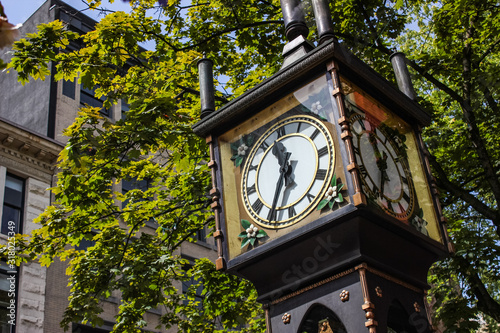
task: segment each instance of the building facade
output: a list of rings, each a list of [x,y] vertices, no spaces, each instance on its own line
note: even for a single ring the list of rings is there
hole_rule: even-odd
[[[56,165],[57,157],[67,140],[62,134],[63,130],[71,125],[81,105],[102,106],[102,101],[94,97],[93,91],[80,86],[77,81],[54,81],[52,76],[43,80],[31,81],[24,86],[17,82],[16,72],[0,73],[0,161],[0,209],[0,215],[2,219],[0,242],[15,249],[12,238],[13,232],[28,234],[38,226],[33,221],[51,202],[50,188],[55,184],[57,171]],[[10,265],[9,257],[0,261],[0,333],[22,332],[37,333],[45,332],[50,333],[64,332],[59,324],[68,303],[69,289],[65,272],[67,263],[56,261],[47,268],[37,263],[22,264],[19,268]],[[23,36],[36,30],[37,25],[58,19],[68,24],[68,28],[79,33],[85,33],[92,30],[96,22],[59,0],[47,0],[23,25],[20,32]],[[110,332],[120,302],[119,295],[114,295],[104,301],[103,326],[99,328],[92,328],[79,323],[73,323],[72,332]],[[189,259],[204,257],[215,259],[215,246],[213,239],[205,237],[204,231],[200,231],[198,243],[184,243],[178,254]],[[128,111],[125,103],[120,102],[108,109],[102,109],[103,115],[115,121],[122,118],[122,113]],[[144,331],[157,332],[167,332],[155,328],[159,323],[159,317],[163,310],[152,310],[145,315],[148,325]],[[0,57],[8,63],[10,55],[6,50],[2,50]],[[126,191],[130,184],[118,184],[116,191]],[[179,291],[183,288],[179,281]]]

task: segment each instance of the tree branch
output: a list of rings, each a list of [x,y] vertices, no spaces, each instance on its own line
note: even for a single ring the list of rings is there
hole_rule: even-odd
[[[453,259],[458,261],[460,265],[463,269],[463,272],[471,287],[472,292],[473,292],[477,299],[477,309],[491,317],[498,322],[500,322],[500,304],[496,300],[491,297],[490,293],[482,281],[478,273],[474,270],[473,265],[463,258],[456,255]]]
[[[447,176],[445,172],[435,157],[430,153],[429,159],[435,173],[436,173],[436,177],[437,185],[441,188],[445,190],[453,196],[461,199],[468,203],[471,207],[484,216],[492,221],[497,228],[497,233],[500,237],[500,216],[497,210],[492,209],[479,200],[474,196],[460,186],[450,181]]]
[[[274,24],[278,24],[282,25],[284,21],[280,20],[269,20],[271,21],[267,21],[255,22],[234,27],[227,28],[217,32],[198,42],[194,44],[189,45],[179,49],[176,50],[179,51],[183,51],[198,47],[199,46],[213,39],[223,35],[229,33],[242,29],[259,26],[263,25]]]

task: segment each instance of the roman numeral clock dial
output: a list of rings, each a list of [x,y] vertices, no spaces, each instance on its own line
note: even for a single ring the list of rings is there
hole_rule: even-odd
[[[356,113],[350,117],[351,131],[353,135],[353,145],[364,191],[370,199],[374,201],[387,213],[400,220],[408,220],[412,215],[415,209],[416,201],[415,191],[403,144],[398,138],[394,130],[390,130],[381,124],[375,124],[366,119],[364,114]]]
[[[270,127],[256,139],[247,157],[243,168],[241,181],[242,201],[247,212],[257,224],[267,228],[281,228],[289,226],[303,219],[315,208],[324,195],[333,176],[334,156],[333,140],[328,130],[322,122],[314,117],[306,115],[288,117],[279,121]]]

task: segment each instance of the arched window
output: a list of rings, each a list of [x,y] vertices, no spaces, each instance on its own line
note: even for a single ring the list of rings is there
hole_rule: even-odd
[[[313,304],[304,317],[297,333],[316,333],[319,331],[319,327],[323,322],[327,322],[330,327],[334,333],[347,333],[346,329],[340,320],[335,314],[335,313],[323,305],[315,304],[314,306]]]

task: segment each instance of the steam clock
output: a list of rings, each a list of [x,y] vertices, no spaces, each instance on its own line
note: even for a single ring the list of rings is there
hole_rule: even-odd
[[[216,216],[216,237],[219,254],[217,268],[253,281],[266,311],[269,332],[431,332],[426,304],[427,274],[432,263],[447,255],[449,244],[420,134],[421,128],[430,123],[430,116],[406,93],[401,92],[339,44],[333,36],[327,6],[323,1],[313,1],[321,44],[314,49],[306,39],[304,19],[293,10],[295,1],[281,1],[288,35],[291,41],[285,48],[285,66],[276,74],[216,111],[206,93],[210,78],[202,74],[201,82],[203,118],[194,128],[195,133],[207,139],[211,154],[213,208]],[[208,61],[200,61],[200,73],[207,73]]]

